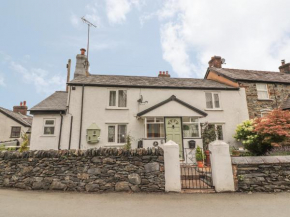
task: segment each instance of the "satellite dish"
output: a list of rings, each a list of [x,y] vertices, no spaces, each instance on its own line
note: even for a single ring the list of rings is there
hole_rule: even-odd
[[[221,60],[222,64],[225,64],[225,60],[226,61],[223,57]]]

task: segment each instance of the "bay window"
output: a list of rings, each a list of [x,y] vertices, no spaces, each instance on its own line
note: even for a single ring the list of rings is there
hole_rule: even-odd
[[[126,108],[127,106],[127,90],[110,90],[109,93],[109,107],[111,107]]]
[[[146,118],[146,122],[145,120],[146,126],[146,137],[149,138],[163,138],[164,136],[164,118],[154,117],[150,117],[152,118]]]
[[[200,137],[200,127],[198,118],[192,117],[184,117],[182,118],[183,124],[183,137],[186,138],[195,138]]]

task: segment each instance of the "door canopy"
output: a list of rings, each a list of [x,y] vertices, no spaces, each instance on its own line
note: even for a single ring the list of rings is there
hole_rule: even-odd
[[[195,107],[179,99],[174,95],[171,96],[171,97],[149,108],[142,111],[137,114],[137,117],[146,116],[152,116],[150,117],[160,116],[164,117],[165,116],[179,116],[177,117],[184,116],[189,116],[206,117],[207,115],[208,114]]]

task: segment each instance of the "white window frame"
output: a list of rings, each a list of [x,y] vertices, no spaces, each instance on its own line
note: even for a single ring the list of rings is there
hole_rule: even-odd
[[[261,115],[261,117],[263,117],[268,114],[271,113],[272,110],[268,109],[264,109],[260,111]]]
[[[108,89],[108,108],[111,109],[127,109],[128,107],[128,90],[126,89]],[[120,107],[118,106],[119,96],[119,91],[126,91],[126,107]],[[115,106],[110,106],[110,92],[112,91],[116,92],[116,99]]]
[[[153,139],[164,139],[165,137],[165,128],[164,117],[145,117],[144,123],[145,125],[145,134],[144,138]],[[164,133],[163,131],[164,136],[162,137],[156,138],[158,137],[148,137],[147,132],[147,124],[163,124]],[[154,122],[148,122],[147,119],[149,118],[153,118],[154,120]],[[158,118],[162,118],[164,120],[161,122],[157,122],[156,119]]]
[[[56,119],[54,118],[44,118],[43,121],[42,135],[45,136],[55,136],[56,130]],[[52,134],[45,134],[44,131],[45,127],[54,127],[54,133]],[[46,121],[49,120],[54,121],[54,124],[52,125],[46,125]]]
[[[197,124],[198,126],[198,137],[183,137],[184,139],[195,138],[201,138],[201,132],[200,121],[198,117],[189,117],[189,122],[182,122],[182,133],[184,136],[183,131],[183,125]],[[193,119],[197,119],[197,121],[192,121]]]
[[[269,96],[268,85],[265,83],[257,83],[256,86],[258,100],[269,100],[270,99]],[[267,94],[267,98],[259,98],[259,94],[258,93],[261,92],[266,92]],[[259,84],[260,85],[265,85],[266,86],[266,90],[264,89],[258,89]]]
[[[124,143],[123,142],[121,143],[118,142],[118,126],[121,125],[125,125],[126,127],[126,132],[125,136],[126,138],[128,134],[128,124],[120,123],[117,124],[107,124],[107,138],[106,140],[108,144],[124,144],[126,143],[126,140]],[[109,128],[110,126],[114,126],[115,128],[114,142],[109,142]],[[125,141],[126,139],[125,137]]]
[[[221,103],[221,96],[220,92],[205,92],[205,98],[206,110],[222,110]],[[206,94],[211,94],[212,101],[213,105],[213,108],[209,108],[207,107],[206,98]],[[219,99],[219,107],[216,107],[215,104],[214,98],[214,94],[217,94]]]

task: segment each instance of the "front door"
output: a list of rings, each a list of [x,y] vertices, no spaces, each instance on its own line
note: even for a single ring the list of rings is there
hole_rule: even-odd
[[[179,146],[179,155],[180,159],[183,159],[183,152],[182,133],[182,129],[181,118],[179,117],[167,117],[166,116],[165,121],[166,142],[170,140],[171,140],[178,144]]]

